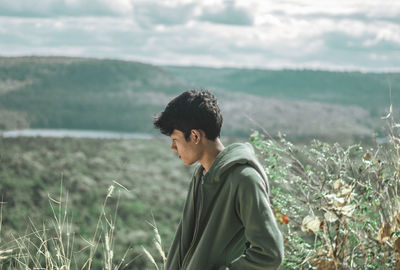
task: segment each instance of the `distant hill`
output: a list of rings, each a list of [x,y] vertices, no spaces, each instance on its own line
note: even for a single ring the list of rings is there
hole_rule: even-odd
[[[346,141],[352,136],[357,140],[361,138],[366,139],[375,136],[387,136],[386,124],[380,117],[386,115],[391,104],[393,104],[394,114],[399,121],[400,95],[400,73],[378,73],[340,72],[309,70],[272,70],[225,68],[189,67],[165,66],[164,69],[177,77],[192,83],[193,87],[206,87],[217,93],[221,91],[226,93],[225,98],[232,101],[237,105],[232,111],[231,106],[227,106],[228,115],[237,112],[248,115],[273,134],[277,131],[281,131],[298,140],[304,138],[314,137]],[[238,105],[239,101],[243,105]]]
[[[0,129],[41,128],[85,129],[156,133],[152,125],[152,116],[160,112],[170,99],[187,89],[203,87],[212,90],[218,98],[224,115],[223,136],[249,136],[252,129],[264,128],[273,135],[279,132],[285,133],[293,139],[321,138],[329,140],[368,139],[377,131],[383,134],[382,128],[384,124],[379,118],[389,106],[389,82],[392,88],[392,102],[397,109],[396,104],[400,104],[400,74],[391,73],[383,74],[348,72],[335,72],[300,70],[284,70],[278,71],[224,68],[220,69],[193,67],[161,67],[135,62],[81,58],[57,57],[0,57]]]
[[[153,130],[151,123],[152,116],[161,109],[171,95],[175,95],[188,87],[184,83],[158,67],[142,63],[107,60],[58,57],[24,57],[20,58],[0,58],[0,116],[0,128],[10,129],[23,127],[40,128],[58,128],[133,131],[149,132]]]
[[[252,94],[260,97],[320,102],[342,105],[355,105],[367,109],[371,114],[371,116],[381,116],[385,109],[389,107],[390,102],[389,87],[392,87],[392,104],[400,104],[400,73],[372,73],[350,72],[336,72],[305,70],[269,70],[225,68],[183,67],[166,66],[164,69],[176,76],[196,85],[219,89],[223,89],[236,92]]]

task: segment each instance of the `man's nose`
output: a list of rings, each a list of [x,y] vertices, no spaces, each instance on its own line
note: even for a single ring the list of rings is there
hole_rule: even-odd
[[[172,143],[171,146],[171,150],[176,151],[177,151],[177,149],[175,143]]]

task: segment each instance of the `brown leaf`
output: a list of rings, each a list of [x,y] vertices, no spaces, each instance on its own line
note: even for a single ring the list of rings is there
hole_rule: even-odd
[[[396,261],[395,265],[394,270],[400,270],[400,253],[398,253],[396,257]]]
[[[386,224],[383,224],[378,233],[378,235],[377,240],[381,242],[382,243],[388,240],[389,240],[390,237],[392,232],[392,229],[389,223],[384,223]]]
[[[338,191],[337,196],[346,196],[352,192],[352,187],[349,186],[349,185],[345,185],[341,187],[339,193]]]
[[[289,224],[289,217],[287,215],[283,214],[282,213],[281,222],[283,224]]]
[[[371,154],[367,152],[364,156],[363,159],[368,161],[372,160],[372,158]]]
[[[334,187],[332,188],[336,190],[343,186],[343,181],[341,179],[337,179],[337,180],[333,182],[332,186]]]
[[[289,239],[287,238],[285,238],[284,243],[285,246],[288,246],[289,244]]]
[[[333,205],[337,207],[341,207],[347,204],[345,198],[336,196],[336,194],[328,194],[324,196],[327,200],[328,201],[328,205]]]
[[[394,243],[393,248],[395,252],[399,253],[400,256],[400,237],[396,239]]]
[[[320,229],[321,231],[325,231],[325,223],[326,225],[325,220],[322,220],[320,224]]]
[[[314,265],[318,266],[317,267],[317,270],[337,270],[336,265],[334,261],[330,261],[322,259],[320,260],[318,259],[314,261]]]
[[[349,217],[353,217],[352,216],[355,210],[356,206],[357,205],[351,204],[353,205],[347,205],[340,208],[339,211],[344,215]]]
[[[313,216],[308,215],[303,219],[301,227],[301,230],[305,232],[311,232],[316,233],[319,231],[320,227],[320,221],[319,217]]]
[[[333,212],[331,211],[327,211],[324,215],[324,217],[326,221],[331,223],[336,221],[338,220],[338,216]]]

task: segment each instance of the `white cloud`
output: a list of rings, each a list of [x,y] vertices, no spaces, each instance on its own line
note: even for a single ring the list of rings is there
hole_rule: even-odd
[[[242,7],[235,6],[233,2],[226,2],[226,4],[218,7],[212,6],[208,7],[204,7],[199,13],[198,19],[211,22],[220,24],[247,25],[253,25],[253,18],[251,13],[246,9]]]
[[[149,28],[159,25],[173,25],[186,24],[190,20],[193,15],[195,6],[192,4],[184,4],[176,5],[172,6],[171,4],[161,2],[161,3],[144,2],[142,3],[137,3],[132,16],[136,21],[144,27]]]
[[[11,1],[5,0],[0,0],[0,15],[6,16],[35,17],[49,17],[72,16],[113,16],[129,14],[133,11],[133,4],[131,0],[115,0],[111,1],[101,0],[42,0],[38,1],[32,0],[15,0]]]
[[[277,1],[270,0],[265,1],[251,0],[240,0],[237,4],[252,8],[254,13],[261,16],[266,13],[272,13],[279,12],[283,14],[295,16],[296,15],[314,15],[323,14],[326,16],[342,15],[349,16],[356,14],[364,14],[368,17],[373,18],[387,17],[388,18],[398,16],[400,13],[400,2],[393,0],[386,1],[374,0],[343,0],[339,1],[321,0],[313,0]]]
[[[116,0],[112,2],[104,0],[44,0],[38,1],[26,0],[0,1],[0,51],[2,55],[24,55],[28,54],[65,55],[116,58],[136,60],[160,64],[198,65],[284,68],[297,67],[355,69],[369,69],[380,70],[399,67],[400,22],[395,19],[400,16],[400,4],[393,2],[392,6],[374,1],[363,2],[354,0],[334,2],[297,0],[297,1],[265,1],[247,0],[225,1],[168,0],[164,1],[148,0]]]

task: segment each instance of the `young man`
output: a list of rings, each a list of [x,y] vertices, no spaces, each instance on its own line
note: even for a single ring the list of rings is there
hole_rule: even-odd
[[[267,178],[263,169],[257,160],[250,144],[237,143],[224,147],[220,140],[220,131],[223,120],[215,97],[209,91],[186,91],[171,101],[162,113],[154,119],[154,124],[162,133],[171,137],[172,141],[171,149],[175,151],[184,164],[189,165],[199,162],[191,181],[181,220],[168,254],[165,270],[248,270],[277,269],[283,260],[283,241],[269,203]]]

